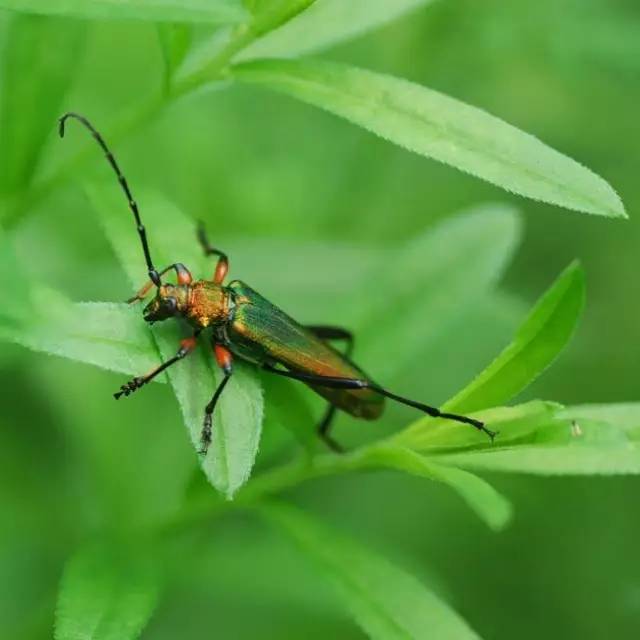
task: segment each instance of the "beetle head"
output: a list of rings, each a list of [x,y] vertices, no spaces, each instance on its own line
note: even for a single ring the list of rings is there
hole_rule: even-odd
[[[178,297],[178,293],[173,285],[164,284],[158,287],[156,295],[144,308],[143,315],[145,321],[151,323],[164,320],[171,317],[175,316],[179,310]]]

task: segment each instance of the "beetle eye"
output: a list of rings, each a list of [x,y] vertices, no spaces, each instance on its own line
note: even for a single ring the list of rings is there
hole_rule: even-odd
[[[165,305],[168,311],[172,313],[174,313],[177,309],[177,302],[176,298],[172,297],[167,297],[165,300]]]

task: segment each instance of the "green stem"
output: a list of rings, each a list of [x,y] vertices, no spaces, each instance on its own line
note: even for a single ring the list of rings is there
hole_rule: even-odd
[[[263,473],[253,478],[237,495],[233,501],[225,501],[219,496],[214,497],[210,494],[203,500],[198,500],[188,505],[171,520],[162,527],[161,535],[173,535],[196,527],[234,509],[250,506],[263,499],[280,493],[312,479],[375,467],[376,444],[344,455],[323,455],[310,460],[303,458]]]

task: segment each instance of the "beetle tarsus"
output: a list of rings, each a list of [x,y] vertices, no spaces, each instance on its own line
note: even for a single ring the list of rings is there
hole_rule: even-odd
[[[114,398],[117,399],[124,395],[126,397],[144,385],[146,381],[146,379],[142,377],[136,377],[131,380],[125,384],[121,386],[120,391],[114,393]]]
[[[346,449],[341,445],[333,438],[329,434],[323,433],[325,434],[319,434],[321,438],[331,451],[337,454],[342,454],[346,453]]]
[[[458,419],[459,422],[465,422],[473,426],[480,431],[486,434],[489,438],[491,443],[493,444],[499,432],[490,430],[483,422],[470,418],[465,419],[467,420]],[[459,419],[464,417],[458,416]],[[446,414],[442,414],[446,417]]]
[[[198,450],[198,454],[204,456],[206,455],[210,444],[212,439],[212,418],[211,414],[207,413],[205,415],[203,429],[202,427],[200,442],[200,449]]]

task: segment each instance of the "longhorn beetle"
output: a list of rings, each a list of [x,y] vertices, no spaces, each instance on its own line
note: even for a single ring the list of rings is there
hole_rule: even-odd
[[[394,394],[373,381],[351,360],[354,338],[350,332],[336,326],[303,326],[241,281],[235,280],[224,286],[229,265],[227,254],[209,244],[202,224],[197,231],[198,239],[206,255],[216,257],[217,261],[212,279],[194,281],[190,272],[182,263],[174,263],[159,271],[154,265],[136,201],[120,168],[101,135],[84,116],[69,111],[59,119],[59,135],[64,138],[66,120],[70,118],[76,119],[88,129],[104,152],[125,194],[136,224],[144,255],[149,279],[127,303],[142,301],[155,286],[155,296],[144,308],[143,319],[150,324],[173,317],[182,317],[193,329],[193,335],[181,341],[176,355],[144,375],[132,378],[113,395],[117,399],[128,396],[145,385],[160,373],[187,356],[196,348],[198,336],[206,329],[211,329],[211,341],[216,361],[224,375],[205,408],[199,453],[205,455],[212,438],[212,413],[232,374],[234,357],[251,362],[269,373],[303,382],[329,401],[329,405],[317,428],[319,436],[334,452],[342,449],[330,434],[330,426],[338,408],[356,417],[371,420],[377,419],[383,412],[385,398],[413,407],[429,415],[468,424],[485,433],[493,440],[496,434],[479,421],[465,416],[442,412],[437,408]],[[170,271],[175,271],[177,284],[163,282],[162,277]],[[343,354],[330,345],[330,341],[342,341],[347,344]]]

